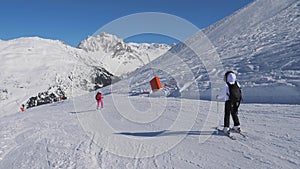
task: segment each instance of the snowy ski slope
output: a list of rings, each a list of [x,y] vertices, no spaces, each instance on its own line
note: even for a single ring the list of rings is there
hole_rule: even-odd
[[[19,113],[1,118],[0,123],[1,130],[0,151],[0,168],[104,168],[244,168],[297,168],[300,164],[300,142],[298,125],[300,105],[252,104],[242,104],[240,110],[240,119],[242,126],[248,137],[246,139],[237,135],[238,139],[234,141],[217,133],[213,128],[222,123],[223,114],[221,108],[223,104],[219,105],[219,112],[217,113],[217,103],[206,101],[164,98],[151,98],[118,94],[108,95],[104,97],[105,108],[101,110],[95,110],[94,92],[74,99],[30,109],[24,113]],[[119,100],[129,100],[131,105],[117,105]],[[208,113],[213,115],[204,128]]]

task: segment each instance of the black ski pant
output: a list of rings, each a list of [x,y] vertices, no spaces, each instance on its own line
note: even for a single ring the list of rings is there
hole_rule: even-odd
[[[240,124],[238,116],[238,108],[240,104],[240,102],[232,102],[229,100],[225,102],[225,110],[224,123],[224,127],[229,127],[230,121],[230,113],[233,119],[234,125],[235,126],[239,126]]]

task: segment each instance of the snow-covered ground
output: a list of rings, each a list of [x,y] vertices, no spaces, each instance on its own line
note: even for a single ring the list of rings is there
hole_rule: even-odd
[[[242,104],[240,108],[240,120],[242,124],[242,129],[246,132],[247,138],[236,135],[237,140],[232,140],[225,136],[219,135],[213,128],[222,123],[222,112],[223,104],[214,102],[180,99],[153,98],[116,94],[106,95],[104,98],[105,108],[100,110],[95,109],[94,92],[74,99],[33,108],[24,113],[19,113],[1,118],[0,123],[1,130],[0,163],[0,168],[297,168],[300,164],[300,141],[298,124],[300,118],[299,105]],[[129,101],[130,105],[120,105],[120,100]]]

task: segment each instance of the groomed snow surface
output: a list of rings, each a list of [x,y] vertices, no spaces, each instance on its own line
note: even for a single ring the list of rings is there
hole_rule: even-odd
[[[73,99],[29,109],[24,113],[18,113],[1,118],[0,123],[1,130],[0,155],[0,168],[114,168],[256,168],[297,168],[300,164],[300,138],[299,133],[300,105],[241,104],[239,115],[242,127],[247,136],[246,139],[236,133],[237,140],[232,140],[225,136],[218,134],[214,128],[222,123],[223,113],[223,103],[195,100],[172,98],[156,98],[136,96],[129,96],[121,94],[104,95],[104,108],[97,111],[93,93]],[[125,103],[130,105],[120,104],[121,99]]]

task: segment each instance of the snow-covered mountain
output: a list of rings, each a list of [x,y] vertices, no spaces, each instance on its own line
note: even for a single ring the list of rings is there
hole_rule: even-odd
[[[300,2],[296,0],[267,0],[265,1],[255,1],[232,15],[201,31],[186,41],[175,46],[168,52],[152,62],[152,63],[133,73],[131,77],[125,81],[115,85],[114,89],[120,92],[126,93],[129,88],[130,92],[138,93],[151,90],[148,83],[154,75],[158,75],[166,89],[166,95],[173,96],[179,96],[187,98],[204,99],[214,99],[216,95],[211,95],[212,83],[223,84],[222,79],[226,70],[235,70],[238,74],[238,79],[242,86],[244,95],[244,102],[277,103],[300,103],[300,59],[299,55],[300,51]],[[125,88],[117,87],[123,83],[127,83],[129,87]],[[217,64],[219,57],[221,64]],[[211,78],[217,76],[217,80]],[[219,89],[223,86],[217,85]]]
[[[120,57],[127,58],[128,64],[124,63],[126,59],[123,59],[122,71],[118,70],[118,75],[125,74],[142,66],[148,58],[148,54],[152,60],[157,57],[162,53],[165,52],[170,48],[168,46],[156,44],[133,44],[127,45],[115,36],[107,34],[100,34],[106,37],[101,40],[107,40],[96,44],[102,46],[107,46],[111,45],[112,48],[107,48],[97,52],[91,52],[69,46],[60,41],[44,39],[36,37],[21,38],[7,41],[0,41],[0,105],[1,109],[0,115],[4,114],[13,108],[17,111],[20,105],[28,103],[25,107],[33,107],[31,105],[37,105],[51,102],[60,98],[77,96],[107,85],[119,80],[119,77],[115,76],[115,72],[108,71],[105,67],[110,68],[116,65],[115,58]],[[129,52],[122,53],[122,46],[129,50]],[[88,40],[82,42],[82,44],[87,43],[93,38],[89,36]],[[122,44],[118,49],[118,43]],[[111,38],[111,41],[107,41]]]
[[[86,51],[94,57],[95,61],[104,63],[103,65],[105,69],[106,69],[115,75],[120,76],[131,72],[137,68],[141,67],[147,64],[159,56],[163,54],[171,48],[171,46],[164,44],[154,44],[156,43],[150,44],[144,43],[140,44],[134,43],[125,43],[123,39],[120,39],[114,35],[109,34],[104,32],[94,37],[95,36],[91,36],[81,42],[78,47]]]

